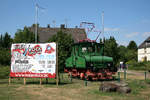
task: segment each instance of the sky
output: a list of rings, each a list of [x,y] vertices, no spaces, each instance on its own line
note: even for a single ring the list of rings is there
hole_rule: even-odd
[[[77,25],[79,27],[81,22],[90,22],[95,24],[95,31],[102,30],[102,13],[104,10],[104,36],[105,38],[109,38],[110,36],[114,36],[118,44],[127,46],[126,45],[132,40],[133,40],[139,45],[147,38],[150,36],[150,0],[0,0],[0,34],[5,34],[7,31],[13,38],[15,33],[19,29],[23,29],[25,25],[26,26],[30,26],[35,23],[35,3],[36,3],[41,7],[45,9],[39,9],[38,12],[38,23],[39,23],[41,27],[47,27],[47,24],[50,24],[51,27],[60,27],[60,24],[64,24],[67,23],[67,27],[69,28],[73,28]],[[96,39],[98,32],[90,32],[87,36],[91,39]],[[84,24],[83,28],[88,28],[88,26]],[[54,22],[55,20],[55,24],[54,26]],[[99,36],[102,37],[102,35]]]

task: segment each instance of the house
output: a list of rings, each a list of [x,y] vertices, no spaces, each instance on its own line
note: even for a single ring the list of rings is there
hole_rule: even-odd
[[[38,27],[38,30],[39,42],[44,43],[45,42],[51,37],[56,34],[57,34],[57,32],[61,30],[66,33],[69,34],[71,34],[73,39],[74,39],[74,42],[78,42],[80,40],[86,39],[87,37],[85,30],[86,29],[76,27],[74,28],[65,28],[65,26],[66,25],[62,24],[61,23],[60,28],[52,27],[51,28],[49,24],[47,27]],[[35,33],[35,25],[30,26],[32,27],[28,27],[28,29],[34,33]]]
[[[138,50],[138,62],[145,61],[150,61],[150,37],[148,37],[143,43],[139,45]]]

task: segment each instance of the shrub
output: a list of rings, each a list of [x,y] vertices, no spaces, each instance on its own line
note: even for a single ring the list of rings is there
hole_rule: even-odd
[[[136,62],[135,60],[131,60],[127,62],[128,66],[128,69],[133,70],[150,70],[150,62]]]
[[[2,48],[0,51],[0,64],[3,65],[10,65],[11,54],[9,49]]]
[[[0,65],[0,76],[1,80],[3,78],[8,78],[9,76],[10,70],[10,66],[4,66]]]

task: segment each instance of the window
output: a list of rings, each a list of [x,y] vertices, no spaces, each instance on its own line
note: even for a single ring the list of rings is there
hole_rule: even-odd
[[[87,48],[86,47],[82,47],[82,51],[83,53],[87,51]]]

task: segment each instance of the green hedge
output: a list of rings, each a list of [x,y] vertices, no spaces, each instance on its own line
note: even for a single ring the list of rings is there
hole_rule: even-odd
[[[10,66],[4,66],[0,65],[0,77],[1,79],[6,78],[10,77],[9,76],[10,70]]]
[[[133,70],[150,70],[150,62],[137,62],[133,60],[127,62],[128,66],[128,69]]]

